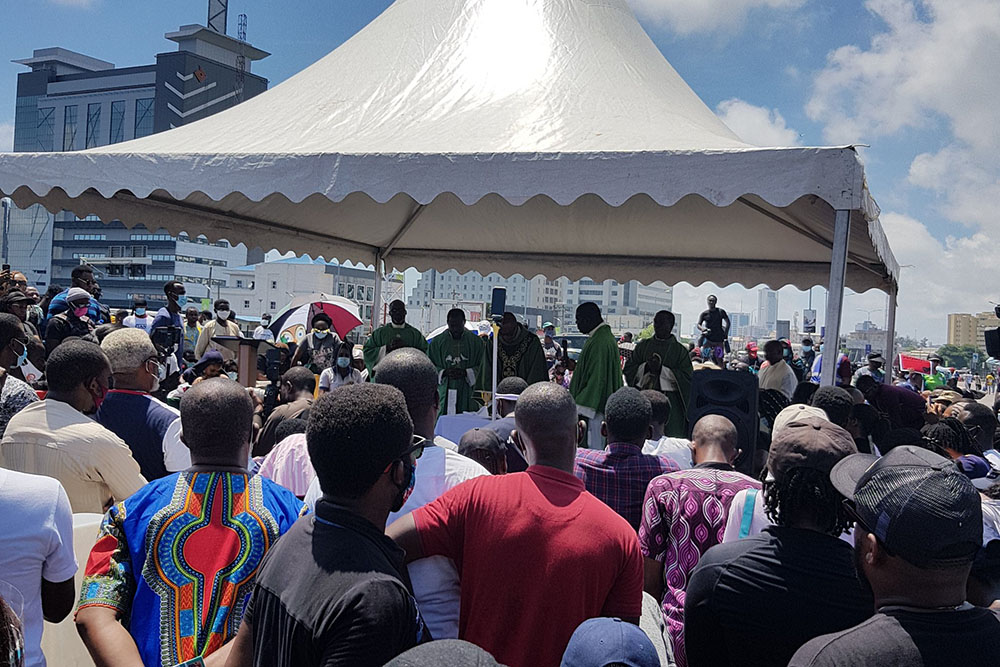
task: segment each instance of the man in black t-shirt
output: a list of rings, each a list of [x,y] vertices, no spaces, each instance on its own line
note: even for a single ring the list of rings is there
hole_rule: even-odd
[[[414,601],[402,551],[384,533],[388,513],[400,510],[413,487],[415,462],[423,448],[423,440],[413,441],[413,427],[402,392],[388,385],[358,384],[343,386],[321,397],[312,407],[306,436],[309,453],[323,492],[312,516],[301,517],[265,556],[227,665],[246,667],[295,667],[317,665],[381,666],[404,651],[431,639]]]
[[[975,488],[950,460],[924,449],[905,445],[894,448],[881,459],[863,453],[846,458],[831,470],[831,481],[848,500],[846,505],[855,522],[855,559],[859,575],[873,590],[878,613],[866,622],[844,631],[816,638],[803,646],[793,657],[789,667],[848,667],[874,665],[881,667],[983,667],[1000,665],[1000,612],[975,607],[966,601],[966,584],[974,558],[982,546],[983,530],[981,500]]]
[[[717,298],[714,294],[707,298],[708,309],[701,313],[697,325],[702,333],[699,343],[699,347],[710,347],[710,355],[721,360],[722,355],[717,352],[720,348],[723,352],[728,352],[728,335],[730,327],[730,320],[726,311],[717,307]]]

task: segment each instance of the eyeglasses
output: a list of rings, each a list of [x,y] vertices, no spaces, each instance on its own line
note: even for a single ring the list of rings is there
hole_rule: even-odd
[[[406,459],[411,456],[415,459],[419,459],[422,455],[423,451],[426,446],[426,438],[415,434],[412,439],[412,444],[391,462],[386,467],[382,473],[387,473],[391,469],[393,464],[397,461]]]

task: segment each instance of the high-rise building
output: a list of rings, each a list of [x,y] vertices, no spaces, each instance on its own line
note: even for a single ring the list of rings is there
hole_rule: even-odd
[[[1000,327],[1000,321],[993,312],[982,312],[977,314],[955,313],[948,315],[948,330],[947,341],[949,345],[968,346],[974,346],[981,349],[985,347],[985,330]]]
[[[31,58],[14,61],[31,69],[18,75],[13,150],[34,152],[71,151],[128,141],[196,121],[267,90],[268,80],[248,72],[252,62],[270,55],[246,42],[199,25],[187,25],[164,36],[178,45],[176,51],[157,54],[155,64],[118,68],[108,62],[61,48],[36,49]],[[263,260],[263,253],[223,242],[213,243],[138,226],[127,230],[121,223],[88,217],[81,219],[67,212],[52,215],[36,204],[24,210],[13,208],[5,231],[4,262],[25,272],[30,282],[43,292],[51,282],[68,287],[72,267],[84,260],[94,264],[103,293],[102,301],[113,307],[128,306],[133,295],[141,294],[163,302],[162,283],[175,277],[191,286],[190,293],[198,294],[197,286],[220,287],[225,284],[225,268]]]
[[[767,332],[774,332],[776,328],[777,317],[778,313],[778,296],[777,292],[765,287],[758,290],[757,326]]]

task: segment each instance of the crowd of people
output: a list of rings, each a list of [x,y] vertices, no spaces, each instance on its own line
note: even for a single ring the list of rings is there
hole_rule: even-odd
[[[575,324],[587,341],[571,354],[549,322],[539,335],[507,312],[497,320],[496,415],[452,442],[437,431],[442,416],[487,410],[482,391],[493,384],[492,347],[467,327],[463,310],[449,311],[446,330],[429,340],[408,322],[403,302],[389,304],[390,321],[357,345],[319,312],[298,344],[279,344],[264,324],[252,337],[273,343],[254,369],[239,368],[227,339],[242,336],[228,303],[219,299],[207,316],[189,305],[181,282],[164,285],[165,306],[152,314],[141,299],[128,314],[104,308],[92,271],[75,269],[72,287],[37,298],[16,271],[0,278],[0,654],[13,665],[45,665],[40,645],[44,619],[56,623],[71,614],[88,653],[97,665],[506,665],[511,666],[1000,665],[1000,462],[997,412],[948,378],[932,389],[920,374],[888,378],[877,354],[858,370],[838,359],[838,386],[818,386],[823,350],[774,339],[739,355],[728,349],[728,316],[712,300],[702,317],[703,345],[687,346],[675,337],[673,313],[657,312],[649,330],[621,346],[595,303],[578,306]],[[756,437],[748,439],[731,415],[707,409],[691,420],[697,373],[754,373]],[[73,513],[104,515],[84,565],[74,558]],[[258,380],[242,387],[236,374]]]

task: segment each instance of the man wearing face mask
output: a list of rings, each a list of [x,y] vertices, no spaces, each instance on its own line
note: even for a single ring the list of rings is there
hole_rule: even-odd
[[[320,398],[313,407],[306,435],[308,450],[323,492],[313,515],[300,519],[271,549],[259,571],[240,629],[229,656],[228,665],[282,667],[323,664],[365,667],[383,665],[398,654],[431,639],[411,591],[402,553],[384,534],[387,516],[404,505],[413,483],[416,461],[423,449],[423,440],[413,438],[414,430],[402,392],[385,385],[359,384],[340,388]]]
[[[231,318],[230,303],[224,299],[218,299],[214,303],[215,318],[204,325],[195,348],[195,354],[200,358],[208,349],[219,351],[224,361],[236,359],[236,353],[211,340],[215,336],[230,336],[241,337],[241,332],[238,325]]]
[[[334,365],[338,350],[342,342],[337,333],[331,330],[332,320],[326,313],[318,312],[312,318],[311,323],[312,331],[299,342],[292,359],[291,366],[303,365],[315,375],[319,375],[325,370]]]
[[[112,503],[125,499],[146,483],[128,447],[119,437],[87,416],[97,412],[115,382],[108,359],[98,345],[80,340],[70,340],[61,345],[48,356],[46,369],[49,389],[45,400],[30,405],[10,419],[0,446],[0,457],[3,467],[27,473],[46,475],[59,480],[67,492],[73,511],[103,513]]]
[[[147,310],[147,303],[146,299],[140,296],[133,297],[133,314],[125,317],[122,323],[126,327],[140,329],[148,334],[151,330],[152,326],[153,318],[148,315]]]
[[[7,313],[0,313],[0,436],[2,436],[11,417],[30,404],[38,401],[38,397],[30,385],[12,374],[15,369],[19,370],[24,364],[28,363],[28,339],[16,317]]]
[[[68,290],[66,301],[68,305],[68,309],[51,318],[48,323],[45,333],[45,340],[46,352],[49,356],[55,348],[67,337],[82,337],[94,331],[95,324],[88,315],[90,295],[81,288],[74,287]]]
[[[182,322],[180,313],[186,307],[188,299],[184,285],[178,281],[169,281],[163,287],[167,301],[167,305],[158,311],[151,325],[152,331],[169,327],[181,328]],[[182,335],[180,341],[175,350],[176,370],[181,368],[183,360],[183,351],[188,348]]]
[[[139,465],[143,476],[150,481],[190,467],[190,452],[180,439],[180,413],[149,395],[158,389],[160,380],[165,376],[165,370],[149,337],[140,330],[125,328],[111,333],[102,341],[101,347],[109,359],[115,380],[115,388],[109,392],[94,418],[125,441]]]
[[[269,328],[271,321],[271,316],[265,312],[261,317],[261,324],[253,331],[253,338],[257,340],[261,340],[274,341],[274,335]]]
[[[422,333],[414,327],[405,322],[407,313],[405,305],[402,300],[394,300],[389,305],[390,322],[374,330],[364,346],[365,365],[370,378],[373,374],[373,369],[382,358],[396,349],[411,347],[418,349],[426,354],[428,350],[428,345]]]

